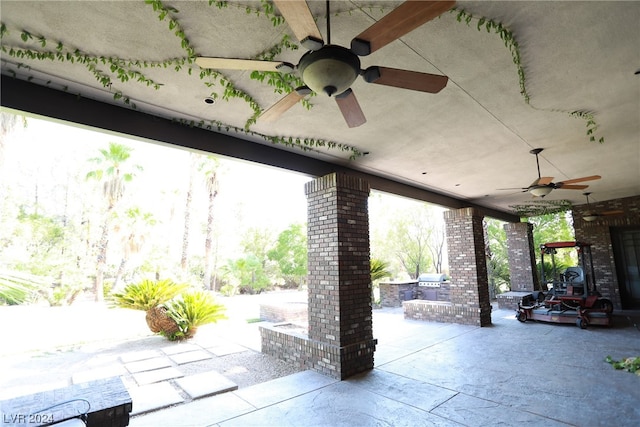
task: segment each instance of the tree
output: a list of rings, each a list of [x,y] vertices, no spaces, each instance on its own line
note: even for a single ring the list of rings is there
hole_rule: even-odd
[[[406,213],[406,215],[398,217],[393,221],[389,241],[395,243],[395,252],[398,259],[406,272],[412,278],[417,278],[420,273],[428,268],[429,265],[433,265],[431,255],[429,248],[429,243],[433,230],[429,217],[428,206],[424,203],[421,208],[412,210]]]
[[[497,294],[510,290],[510,274],[508,258],[507,242],[506,233],[503,227],[504,222],[491,218],[485,218],[483,225],[485,237],[485,250],[490,296],[493,300]]]
[[[270,281],[264,270],[261,260],[252,254],[248,254],[243,258],[239,258],[235,260],[229,260],[225,269],[225,276],[229,283],[233,289],[229,294],[234,294],[238,288],[241,293],[258,293],[269,287]]]
[[[572,218],[569,211],[562,212],[526,218],[529,222],[533,224],[533,236],[535,252],[539,263],[540,259],[539,249],[541,244],[558,241],[571,241],[575,240]],[[556,258],[556,262],[561,263],[568,266],[573,265],[577,265],[577,256],[575,251],[562,251]]]
[[[10,113],[0,112],[0,171],[4,163],[4,157],[5,143],[7,135],[12,132],[18,122],[18,116]],[[26,118],[22,115],[22,121],[25,128],[27,127],[27,123]]]
[[[199,155],[194,152],[190,152],[189,179],[186,197],[184,216],[184,223],[182,244],[181,263],[180,263],[183,273],[186,272],[188,264],[188,253],[191,216],[191,206],[193,201],[194,179],[195,170],[197,169],[197,163]]]
[[[207,219],[205,243],[204,276],[204,284],[205,288],[215,290],[215,284],[212,284],[211,278],[212,266],[212,247],[214,227],[214,217],[215,199],[218,194],[219,187],[218,176],[219,162],[214,156],[206,156],[198,168],[204,174],[204,181],[206,189],[208,201]]]
[[[124,195],[125,184],[131,181],[135,175],[135,170],[142,170],[141,166],[136,165],[130,170],[123,168],[130,157],[132,149],[124,145],[111,142],[108,148],[99,150],[101,155],[88,160],[99,167],[87,173],[86,179],[102,182],[102,192],[106,205],[103,222],[101,236],[97,246],[96,273],[94,284],[95,301],[103,301],[104,274],[106,266],[106,260],[112,216],[115,208]]]
[[[285,230],[280,233],[273,249],[269,250],[267,254],[268,259],[276,263],[280,274],[284,280],[286,286],[294,285],[298,287],[302,286],[307,275],[307,244],[306,227],[302,224],[292,224]]]
[[[151,213],[141,211],[138,207],[131,208],[126,211],[123,219],[117,230],[121,232],[121,240],[123,251],[122,258],[117,271],[113,286],[113,290],[119,290],[121,280],[124,274],[131,255],[140,252],[149,234],[151,226],[155,225],[156,221]]]
[[[539,272],[540,270],[541,255],[539,249],[541,244],[559,241],[572,241],[575,239],[572,218],[569,210],[561,212],[527,218],[528,222],[533,223],[533,235],[535,252],[537,259],[537,266]],[[577,251],[561,250],[555,256],[556,267],[558,271],[564,270],[566,267],[578,265]],[[545,262],[544,269],[546,278],[553,277],[551,262]],[[542,284],[544,290],[546,285]],[[544,259],[548,261],[548,257]]]

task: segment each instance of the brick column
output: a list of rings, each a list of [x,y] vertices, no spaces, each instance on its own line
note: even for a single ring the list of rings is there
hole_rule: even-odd
[[[323,348],[330,349],[326,362],[332,359],[338,372],[336,376],[342,379],[362,371],[373,368],[373,356],[376,342],[373,338],[372,325],[368,202],[370,188],[368,182],[345,174],[334,173],[307,183],[305,189],[308,200],[308,280],[309,339],[326,344]]]
[[[491,324],[491,310],[485,252],[483,225],[483,217],[473,208],[465,208],[461,209],[446,211],[444,215],[446,226],[448,255],[451,280],[450,290],[451,304],[460,312],[456,315],[460,323],[475,324],[482,326],[487,326]]]
[[[539,286],[539,282],[538,277],[533,239],[533,225],[527,222],[522,222],[518,223],[508,223],[503,226],[506,233],[507,239],[508,256],[511,284],[511,291],[524,292],[530,292],[536,290]]]
[[[262,352],[304,368],[311,369],[341,380],[374,367],[374,353],[377,342],[373,337],[372,322],[368,204],[370,187],[366,181],[344,174],[334,173],[307,183],[305,187],[308,204],[308,336],[279,329],[277,325],[261,327]]]

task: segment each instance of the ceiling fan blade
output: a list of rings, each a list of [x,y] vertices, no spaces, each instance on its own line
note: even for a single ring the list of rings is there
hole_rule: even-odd
[[[355,95],[351,89],[347,89],[346,91],[335,97],[338,106],[349,128],[357,127],[365,123],[366,119],[363,113]]]
[[[609,215],[620,215],[624,214],[624,211],[622,210],[612,210],[614,211],[609,211],[601,212],[600,215],[608,216]]]
[[[306,87],[300,87],[286,95],[266,110],[258,117],[258,121],[263,122],[272,122],[278,119],[281,115],[292,107],[307,95],[311,93],[310,89]]]
[[[351,50],[356,54],[360,56],[365,56],[383,47],[450,9],[455,6],[455,1],[406,1],[353,39],[351,43]]]
[[[269,61],[253,60],[226,58],[204,57],[198,57],[195,61],[201,68],[210,69],[221,69],[238,70],[283,72],[288,73],[294,70],[294,66],[292,64],[280,61]]]
[[[275,4],[296,37],[307,50],[317,50],[323,46],[323,39],[312,14],[305,0],[274,0]]]
[[[515,188],[499,188],[495,190],[522,190],[522,192],[524,192],[528,190],[528,188],[517,188],[513,187]]]
[[[437,93],[445,87],[448,81],[448,77],[444,76],[405,70],[378,66],[373,66],[366,69],[363,74],[363,78],[369,83],[373,83],[383,85],[413,90],[430,93]]]
[[[588,185],[565,185],[562,183],[557,183],[555,188],[559,189],[563,189],[580,190],[588,188]]]
[[[532,187],[541,186],[545,186],[549,184],[553,181],[553,177],[540,177],[532,182],[529,186],[528,188]]]
[[[542,177],[537,180],[537,185],[546,185],[550,184],[553,180],[553,177]]]
[[[556,185],[572,184],[575,183],[593,180],[597,180],[602,178],[598,175],[594,175],[592,176],[584,177],[580,178],[572,179],[559,182]]]

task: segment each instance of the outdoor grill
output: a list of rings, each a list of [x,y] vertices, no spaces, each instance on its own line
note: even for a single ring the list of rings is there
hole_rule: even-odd
[[[446,279],[446,275],[442,273],[424,273],[419,275],[418,280],[418,286],[422,287],[437,288],[441,287],[441,285]]]
[[[440,288],[442,283],[446,280],[445,274],[437,273],[424,273],[419,275],[418,280],[418,286],[416,289],[416,299],[420,299],[434,301],[438,300],[438,288]]]
[[[417,281],[407,282],[399,291],[398,301],[419,300],[424,300],[439,301],[439,292],[442,292],[441,298],[447,298],[449,293],[448,286],[446,289],[442,289],[442,284],[446,282],[446,275],[439,273],[424,273],[419,275]]]

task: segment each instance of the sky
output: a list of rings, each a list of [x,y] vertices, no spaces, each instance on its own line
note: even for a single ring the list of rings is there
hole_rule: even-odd
[[[146,212],[150,212],[166,227],[159,231],[167,241],[176,242],[172,247],[179,252],[183,232],[186,191],[188,187],[190,156],[188,150],[162,143],[102,132],[29,116],[24,129],[20,121],[5,141],[5,161],[1,163],[0,178],[8,180],[13,200],[28,206],[33,206],[37,191],[38,205],[43,206],[47,215],[67,216],[70,211],[82,216],[86,206],[104,202],[100,188],[96,187],[93,193],[87,191],[87,184],[68,186],[68,182],[84,183],[86,172],[98,168],[87,159],[101,156],[99,150],[108,148],[110,141],[133,148],[128,164],[138,164],[145,168],[126,187],[126,194],[135,194],[135,199],[128,202]],[[219,225],[217,239],[231,259],[242,254],[241,238],[249,229],[268,230],[274,237],[292,224],[304,224],[307,220],[307,202],[303,187],[312,177],[277,168],[215,155],[220,162],[219,175],[219,191],[215,201],[216,206],[214,222]],[[369,205],[372,256],[394,257],[388,250],[386,236],[396,217],[419,211],[414,209],[425,203],[372,190]],[[207,217],[207,197],[203,180],[194,184],[194,203],[191,208],[191,238],[193,247],[202,247]],[[68,203],[60,201],[67,188],[75,189]],[[436,216],[441,216],[443,209],[432,204]]]
[[[153,184],[168,190],[179,185],[186,189],[188,182],[189,151],[153,141],[144,142],[140,140],[101,132],[32,117],[27,117],[27,127],[23,128],[20,122],[8,140],[6,158],[23,159],[3,166],[8,173],[15,172],[38,174],[45,169],[40,165],[54,160],[63,167],[75,162],[88,171],[93,166],[86,160],[99,156],[99,149],[107,148],[110,142],[117,142],[133,148],[130,162],[144,166],[144,170],[136,179],[138,187]],[[234,216],[242,215],[242,219],[258,227],[267,226],[277,229],[284,228],[292,222],[306,222],[306,198],[304,192],[304,184],[313,178],[301,174],[248,162],[216,156],[221,162],[221,171],[219,176],[220,188],[217,201],[226,206],[233,206]],[[58,177],[43,176],[39,179],[45,186]],[[40,196],[43,202],[46,194]],[[141,192],[143,198],[146,192]]]

